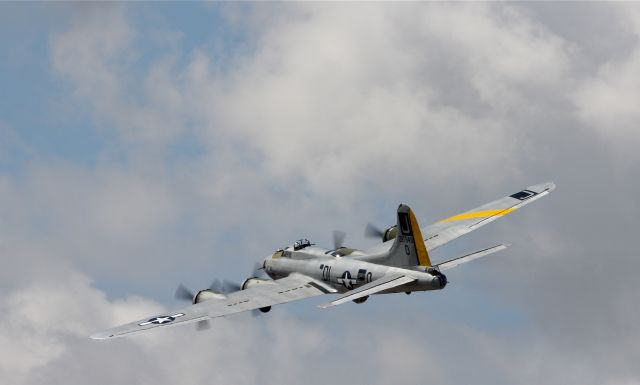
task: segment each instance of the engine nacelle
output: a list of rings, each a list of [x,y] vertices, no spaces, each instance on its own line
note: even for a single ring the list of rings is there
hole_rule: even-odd
[[[398,230],[396,225],[395,225],[386,229],[383,234],[382,239],[383,243],[388,241],[396,238],[397,236]]]
[[[241,287],[242,291],[250,287],[257,285],[272,283],[274,281],[270,280],[255,278],[247,278],[243,283]]]
[[[227,298],[224,294],[218,293],[210,289],[203,289],[205,290],[201,290],[194,296],[193,300],[193,304],[195,304],[209,300],[217,299],[218,300]]]

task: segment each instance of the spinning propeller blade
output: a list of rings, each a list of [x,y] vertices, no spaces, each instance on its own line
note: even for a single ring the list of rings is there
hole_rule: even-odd
[[[262,277],[265,275],[264,270],[262,263],[259,262],[255,262],[253,266],[253,268],[251,276],[254,277]]]
[[[385,231],[370,223],[368,223],[365,229],[364,233],[365,237],[376,238],[381,239],[384,235]]]
[[[225,295],[226,294],[241,290],[241,284],[227,280],[223,280],[222,285],[222,291]]]
[[[334,249],[337,249],[343,246],[345,238],[346,238],[346,233],[342,231],[337,230],[333,230],[333,239]]]
[[[234,281],[216,279],[209,285],[208,289],[218,293],[227,295],[227,294],[242,290],[242,285]],[[182,284],[179,284],[175,292],[174,296],[176,299],[193,302],[196,294],[192,291]],[[264,276],[264,270],[262,264],[258,262],[256,262],[253,267],[250,277],[255,278]],[[210,328],[209,320],[201,320],[196,323],[196,329],[199,331],[206,330]],[[255,317],[260,314],[260,310],[255,309],[253,313]],[[342,235],[342,241],[344,238],[344,233],[340,232]]]
[[[194,299],[195,295],[192,291],[187,288],[182,284],[179,284],[179,285],[176,290],[174,296],[176,299],[183,300],[191,302]]]
[[[202,331],[207,330],[210,328],[210,324],[209,320],[201,320],[196,323],[196,328],[198,331]]]
[[[216,279],[209,285],[209,289],[217,293],[224,293],[223,289],[223,285],[220,281],[219,279]]]

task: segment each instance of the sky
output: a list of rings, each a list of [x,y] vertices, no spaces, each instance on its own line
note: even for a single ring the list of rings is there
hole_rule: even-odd
[[[640,5],[629,3],[0,3],[0,384],[255,384],[324,384],[335,381],[357,384],[538,384],[640,384],[640,324],[637,239],[640,180]],[[362,236],[366,223],[392,225],[398,203],[410,204],[423,226],[547,180],[556,182],[557,190],[548,197],[433,252],[435,262],[504,241],[514,243],[507,251],[450,271],[448,288],[440,292],[373,297],[363,305],[348,304],[324,310],[315,307],[323,298],[278,306],[262,317],[239,315],[215,321],[211,329],[201,333],[187,326],[107,341],[89,340],[91,333],[183,305],[172,298],[179,282],[193,288],[205,287],[215,278],[243,281],[257,261],[301,236],[329,246],[333,229],[347,232],[346,245],[365,249],[377,243]]]

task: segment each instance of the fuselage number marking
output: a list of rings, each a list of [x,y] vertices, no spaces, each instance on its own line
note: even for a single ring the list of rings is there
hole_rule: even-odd
[[[322,270],[322,277],[323,281],[330,281],[330,278],[331,266],[327,265],[323,265],[325,266],[321,266]]]

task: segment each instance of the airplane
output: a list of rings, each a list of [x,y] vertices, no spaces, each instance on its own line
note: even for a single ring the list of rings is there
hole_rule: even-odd
[[[106,339],[130,335],[159,327],[165,327],[195,323],[198,329],[206,329],[211,319],[247,311],[268,313],[272,306],[327,294],[339,294],[338,298],[318,306],[326,308],[352,301],[360,305],[373,294],[406,293],[444,289],[447,285],[447,277],[442,273],[449,269],[507,248],[510,244],[495,245],[435,264],[430,259],[429,252],[547,195],[555,189],[555,183],[544,183],[531,186],[515,193],[463,213],[446,218],[426,227],[420,227],[411,208],[403,203],[398,206],[396,224],[383,231],[368,224],[364,235],[380,237],[382,243],[366,251],[346,247],[342,245],[346,234],[334,231],[334,247],[330,249],[318,247],[306,239],[297,240],[293,245],[276,251],[266,258],[253,274],[240,285],[217,283],[194,294],[180,284],[175,296],[193,302],[187,307],[146,318],[91,335],[91,339]],[[259,273],[264,273],[269,277],[261,277]]]

